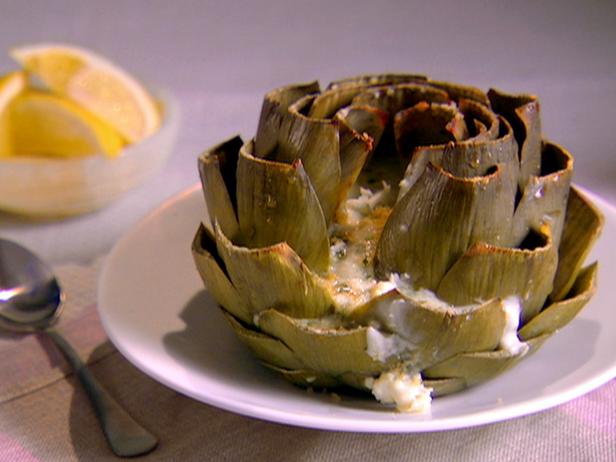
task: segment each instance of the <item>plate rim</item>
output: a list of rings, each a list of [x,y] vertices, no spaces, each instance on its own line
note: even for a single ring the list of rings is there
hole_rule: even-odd
[[[149,222],[181,202],[189,200],[202,189],[199,182],[169,197],[139,220],[122,235],[104,259],[98,282],[97,309],[101,323],[109,339],[121,354],[136,368],[165,386],[197,401],[241,415],[266,421],[313,429],[367,433],[418,433],[469,428],[508,420],[541,412],[575,399],[603,385],[616,376],[616,360],[611,366],[579,383],[557,392],[553,392],[546,396],[529,399],[516,403],[481,410],[463,415],[433,419],[429,413],[417,419],[405,419],[408,415],[390,411],[393,419],[367,421],[348,416],[326,417],[319,415],[315,417],[286,411],[270,406],[239,402],[227,397],[215,397],[208,394],[200,395],[170,379],[134,355],[125,345],[123,339],[117,337],[113,325],[104,308],[104,289],[115,259],[125,245]],[[576,188],[589,197],[602,212],[606,210],[616,218],[616,207],[607,200],[583,187],[575,184]]]

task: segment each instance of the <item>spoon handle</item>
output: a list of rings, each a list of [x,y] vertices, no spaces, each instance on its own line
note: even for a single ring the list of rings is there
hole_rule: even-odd
[[[158,443],[158,439],[135,421],[107,392],[94,377],[73,348],[59,332],[52,328],[45,330],[54,341],[74,370],[85,390],[93,406],[107,440],[114,453],[121,457],[129,457],[144,454],[154,449]]]

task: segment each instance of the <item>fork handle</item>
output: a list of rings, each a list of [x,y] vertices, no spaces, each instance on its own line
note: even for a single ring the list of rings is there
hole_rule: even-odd
[[[61,351],[79,379],[91,402],[108,443],[115,454],[121,457],[128,457],[140,455],[150,452],[158,445],[158,439],[134,420],[123,408],[101,385],[82,361],[77,353],[64,337],[56,330],[49,327],[46,331]]]

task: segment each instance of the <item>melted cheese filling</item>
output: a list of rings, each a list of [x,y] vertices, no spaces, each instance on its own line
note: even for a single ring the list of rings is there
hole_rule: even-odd
[[[373,261],[378,241],[385,223],[391,212],[391,188],[387,183],[383,183],[382,189],[374,191],[362,187],[358,197],[347,199],[340,208],[337,215],[337,222],[333,227],[330,247],[331,259],[330,269],[325,278],[326,283],[340,310],[344,313],[395,287],[390,281],[377,281],[374,274]]]
[[[430,410],[432,389],[424,386],[420,374],[409,374],[403,371],[395,369],[395,370],[384,372],[377,379],[371,378],[366,379],[365,385],[372,390],[373,395],[381,402],[385,404],[395,404],[396,408],[401,412],[424,413]]]

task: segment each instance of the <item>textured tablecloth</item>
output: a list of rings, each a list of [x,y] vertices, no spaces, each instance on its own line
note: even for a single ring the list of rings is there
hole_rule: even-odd
[[[62,265],[57,268],[60,280],[67,292],[67,302],[59,328],[87,361],[95,375],[109,392],[143,425],[160,437],[159,448],[138,460],[183,461],[224,460],[233,461],[354,461],[397,460],[446,461],[461,460],[486,461],[616,461],[616,380],[611,381],[593,392],[553,409],[509,421],[461,430],[418,434],[365,434],[323,431],[286,426],[236,415],[195,401],[167,388],[140,372],[119,354],[106,338],[96,311],[96,282],[101,263],[99,259],[93,265]],[[0,339],[0,461],[85,461],[118,460],[108,448],[85,394],[54,345],[43,335],[3,335]]]

